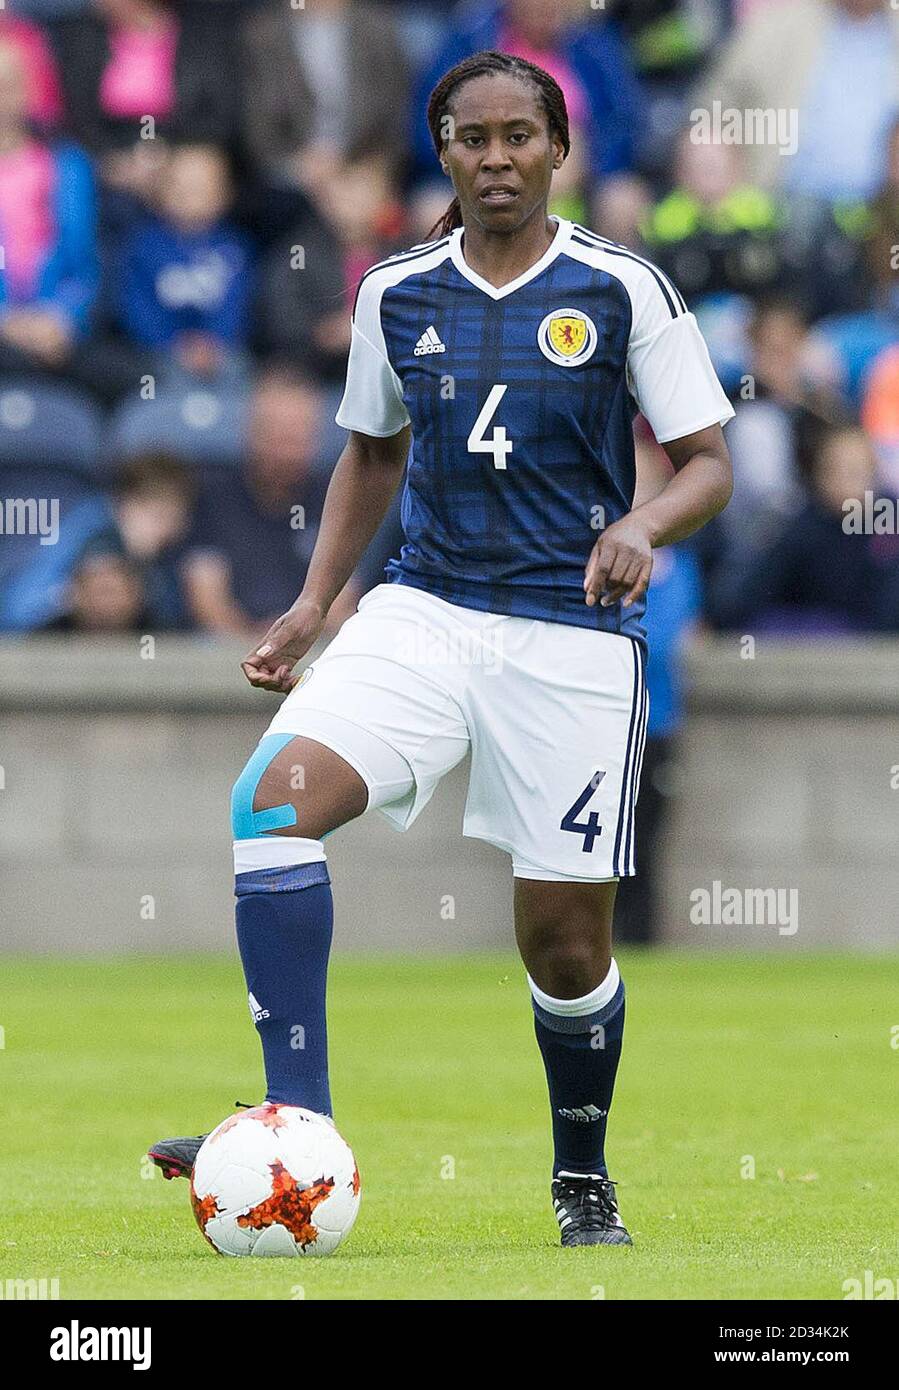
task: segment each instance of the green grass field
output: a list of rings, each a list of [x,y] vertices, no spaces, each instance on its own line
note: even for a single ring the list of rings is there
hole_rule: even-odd
[[[843,956],[726,956],[624,952],[618,956],[628,987],[628,1024],[607,1153],[635,1248],[561,1250],[549,1201],[549,1112],[521,966],[511,957],[336,959],[331,978],[332,1077],[339,1125],[355,1149],[363,1180],[362,1213],[348,1244],[331,1260],[227,1260],[212,1253],[193,1224],[186,1182],[167,1183],[141,1159],[150,1141],[213,1126],[234,1101],[260,1098],[260,1061],[236,959],[202,957],[3,961],[0,1023],[3,1027],[0,1279],[58,1278],[60,1298],[715,1299],[841,1299],[845,1278],[899,1276],[894,1240],[899,1052],[891,1047],[891,1026],[898,1022],[899,960]]]

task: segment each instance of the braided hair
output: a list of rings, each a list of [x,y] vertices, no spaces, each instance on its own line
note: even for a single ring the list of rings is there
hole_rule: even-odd
[[[462,61],[449,70],[436,85],[430,95],[427,110],[428,125],[438,156],[442,153],[444,142],[443,124],[451,100],[463,83],[479,76],[498,74],[513,76],[534,86],[547,119],[550,135],[559,137],[566,157],[570,149],[569,119],[564,95],[560,86],[548,72],[523,58],[493,50],[484,50]],[[443,216],[430,231],[429,238],[441,238],[462,224],[461,210],[458,198],[454,198]]]

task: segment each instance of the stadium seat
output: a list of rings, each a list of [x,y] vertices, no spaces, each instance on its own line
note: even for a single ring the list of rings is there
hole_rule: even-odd
[[[161,390],[155,400],[130,401],[121,406],[113,416],[107,441],[107,454],[120,461],[154,449],[169,450],[192,464],[237,463],[242,455],[246,421],[247,393],[231,384],[226,389],[180,383]]]
[[[37,380],[0,377],[0,468],[47,467],[69,470],[86,477],[96,477],[101,460],[102,415],[91,400],[69,386]]]

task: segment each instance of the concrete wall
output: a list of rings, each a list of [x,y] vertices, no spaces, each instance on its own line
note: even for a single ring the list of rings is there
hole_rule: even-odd
[[[691,656],[691,718],[684,734],[679,775],[680,788],[666,854],[668,897],[667,935],[674,941],[709,946],[797,948],[822,944],[872,950],[899,946],[899,642],[873,639],[801,645],[735,638],[719,638]],[[774,926],[693,925],[691,894],[717,880],[724,888],[797,890],[798,930],[792,936]]]
[[[231,785],[278,700],[247,688],[236,666],[243,649],[223,644],[159,637],[150,660],[137,639],[84,643],[44,640],[0,643],[0,876],[0,938],[5,949],[47,952],[230,948],[233,940],[228,802]],[[899,756],[899,644],[864,642],[802,647],[759,645],[752,660],[742,659],[738,639],[705,644],[690,658],[692,712],[679,763],[677,805],[666,854],[666,930],[671,940],[700,945],[807,947],[824,943],[866,948],[899,945],[896,904],[899,899],[899,792],[890,785]],[[467,774],[464,764],[447,779],[416,826],[401,837],[376,815],[345,828],[328,841],[337,913],[337,944],[343,948],[448,950],[511,944],[510,871],[506,855],[459,834]],[[800,930],[784,936],[775,925],[742,928],[691,923],[692,894],[714,882],[741,889],[797,888]]]

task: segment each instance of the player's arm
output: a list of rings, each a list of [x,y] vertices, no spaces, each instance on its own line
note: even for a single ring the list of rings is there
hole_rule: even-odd
[[[352,431],[334,470],[325,499],[320,528],[302,592],[288,612],[276,621],[260,644],[244,660],[241,667],[250,683],[259,688],[286,693],[297,681],[291,674],[295,663],[311,648],[323,629],[331,605],[344,589],[384,517],[402,478],[409,449],[411,430],[407,425],[391,436],[375,437]]]
[[[674,285],[657,268],[641,262],[642,270],[627,273],[632,317],[627,353],[627,381],[629,390],[673,465],[676,474],[657,497],[639,506],[607,528],[597,542],[586,567],[584,584],[586,604],[608,606],[621,600],[626,606],[642,599],[650,581],[653,549],[690,535],[722,510],[732,493],[731,461],[721,428],[735,413],[722,389],[695,318]]]
[[[290,672],[319,636],[332,603],[345,586],[384,517],[402,477],[410,446],[411,428],[401,382],[390,361],[380,317],[384,282],[377,273],[370,273],[361,281],[352,318],[351,342],[345,389],[336,420],[350,435],[333,473],[326,497],[321,524],[303,590],[293,607],[279,619],[241,666],[253,686],[287,693],[296,682]]]
[[[621,599],[628,606],[644,596],[652,571],[652,549],[683,539],[702,527],[723,509],[732,495],[733,481],[729,454],[720,423],[666,442],[663,446],[676,474],[660,493],[609,527],[596,543],[587,566],[584,583],[587,604],[607,606]]]

